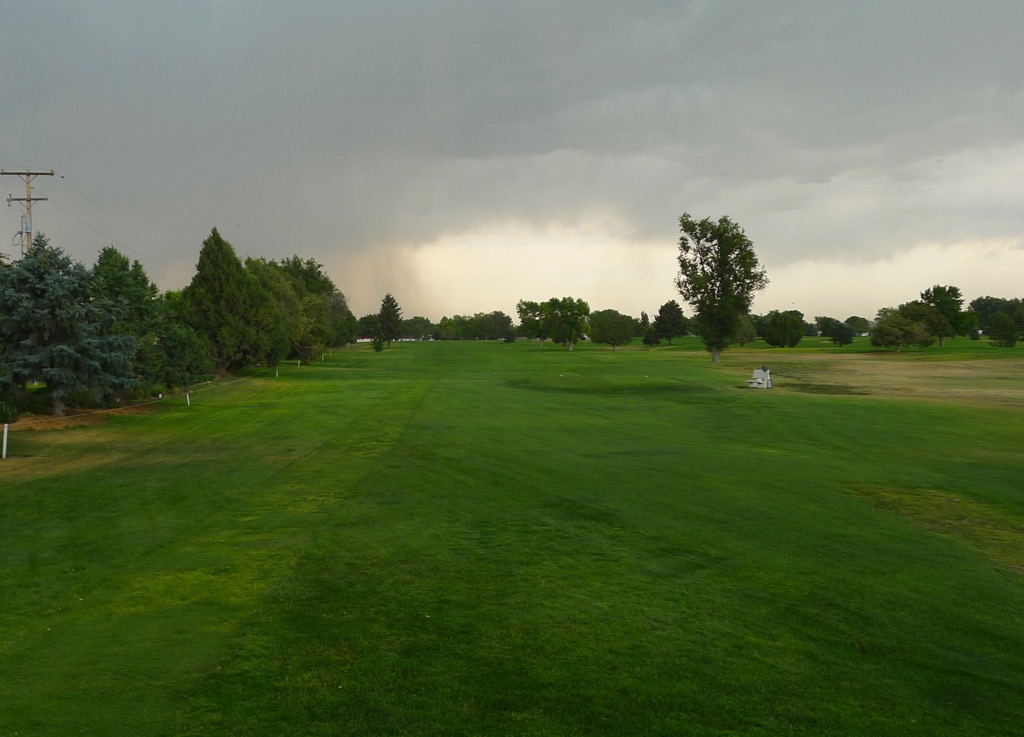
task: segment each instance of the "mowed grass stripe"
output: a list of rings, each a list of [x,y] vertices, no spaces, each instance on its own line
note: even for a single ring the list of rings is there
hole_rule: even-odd
[[[4,520],[5,600],[19,604],[5,610],[0,667],[0,722],[40,735],[87,729],[106,734],[147,733],[147,723],[172,723],[193,678],[229,655],[238,622],[251,615],[262,591],[287,572],[303,545],[322,523],[325,511],[341,500],[394,439],[417,400],[416,389],[378,395],[365,391],[355,403],[327,368],[311,368],[276,381],[262,379],[196,395],[191,409],[180,406],[143,418],[114,418],[106,427],[66,431],[69,443],[58,433],[32,433],[27,448],[41,468],[37,483],[18,488],[20,505],[8,497],[6,504],[32,514],[9,516]],[[121,451],[102,461],[105,449],[130,444],[133,453]],[[131,709],[111,711],[102,704],[132,704]],[[317,433],[300,426],[316,416]],[[331,406],[332,397],[345,396],[344,407]],[[47,500],[43,505],[25,505],[27,497]]]

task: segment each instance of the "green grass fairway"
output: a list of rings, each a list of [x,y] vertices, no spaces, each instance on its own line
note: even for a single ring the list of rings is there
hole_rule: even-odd
[[[0,736],[139,735],[739,735],[992,736],[1024,735],[1024,352],[950,340],[946,348],[892,354],[809,343],[797,349],[733,348],[714,366],[693,338],[653,349],[484,343],[402,343],[378,355],[364,347],[335,352],[325,363],[261,373],[161,403],[151,414],[112,417],[98,425],[49,431],[15,429],[0,474]],[[775,390],[747,390],[744,380],[763,363],[772,367]]]

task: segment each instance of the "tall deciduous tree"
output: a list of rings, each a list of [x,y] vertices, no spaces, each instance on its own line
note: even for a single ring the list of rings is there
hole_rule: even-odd
[[[109,399],[136,386],[131,363],[138,344],[134,336],[115,331],[114,326],[122,310],[107,299],[97,299],[90,292],[92,275],[82,264],[74,262],[60,249],[50,245],[46,236],[40,233],[35,236],[32,250],[13,266],[0,268],[0,374],[4,383],[15,388],[33,380],[45,383],[52,397],[52,411],[55,416],[63,416],[68,398],[82,393],[93,399]]]
[[[540,338],[542,343],[547,336],[543,330],[543,323],[544,313],[539,302],[527,300],[520,300],[517,304],[516,308],[520,323],[518,330],[519,334],[527,338],[530,344],[534,338]]]
[[[741,318],[749,313],[754,294],[768,284],[767,275],[759,263],[751,242],[740,226],[725,216],[716,221],[706,218],[696,222],[688,213],[680,217],[679,262],[680,270],[675,283],[683,299],[693,307],[695,314],[692,323],[714,362],[718,362],[721,352],[734,340]]]
[[[400,336],[402,324],[402,312],[397,301],[393,295],[387,293],[382,300],[381,306],[378,315],[382,338],[390,346],[393,340],[397,340]]]
[[[939,339],[941,347],[944,338],[953,336],[956,332],[953,326],[938,309],[922,300],[915,300],[910,302],[902,304],[898,307],[899,312],[912,321],[923,326],[929,337]]]
[[[576,342],[582,338],[588,329],[587,317],[590,313],[589,305],[584,300],[570,297],[563,298],[551,298],[541,305],[544,316],[542,323],[542,332],[550,336],[554,341],[562,343],[572,351]]]
[[[270,297],[272,320],[266,342],[266,358],[268,365],[275,366],[282,359],[297,352],[297,346],[309,344],[310,319],[303,310],[303,302],[296,290],[295,280],[275,262],[264,259],[246,258],[245,271],[253,277]],[[302,357],[308,361],[312,353],[308,352]]]
[[[944,346],[944,338],[956,335],[963,335],[970,331],[976,322],[976,317],[963,310],[964,299],[961,290],[954,286],[935,285],[921,292],[921,301],[935,309],[942,319],[933,325],[933,335],[939,338],[940,347]]]

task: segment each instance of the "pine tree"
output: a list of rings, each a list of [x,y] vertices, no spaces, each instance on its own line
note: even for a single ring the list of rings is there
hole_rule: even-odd
[[[390,346],[393,340],[399,339],[402,323],[402,312],[395,298],[388,292],[382,300],[381,306],[378,316],[381,332],[382,339]]]
[[[134,336],[117,332],[114,328],[122,310],[108,300],[94,298],[91,292],[91,274],[82,264],[74,262],[60,249],[52,246],[44,235],[36,234],[31,252],[15,264],[0,269],[0,369],[3,382],[13,389],[31,381],[44,382],[52,398],[53,415],[61,417],[71,396],[83,395],[95,400],[109,400],[137,385],[131,367],[137,344]]]
[[[214,362],[220,371],[270,360],[273,349],[273,333],[278,313],[270,295],[243,266],[230,243],[224,240],[215,227],[204,242],[193,281],[182,291],[182,317],[209,345]]]
[[[673,338],[685,335],[687,331],[687,322],[682,309],[678,302],[673,299],[661,306],[653,321],[652,325],[661,339],[666,339],[670,346]]]

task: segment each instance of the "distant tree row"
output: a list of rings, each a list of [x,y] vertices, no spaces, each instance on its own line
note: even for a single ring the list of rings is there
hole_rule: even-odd
[[[986,297],[973,301],[969,310],[962,310],[962,299],[956,287],[936,285],[922,293],[920,300],[880,310],[875,323],[855,314],[841,321],[828,316],[816,316],[812,323],[798,310],[775,310],[763,315],[749,313],[738,316],[734,335],[725,343],[743,345],[759,339],[774,347],[796,347],[806,336],[827,337],[837,346],[849,345],[857,336],[870,336],[875,346],[898,349],[910,345],[926,346],[957,334],[979,337],[979,324],[989,328],[986,332],[997,345],[1012,345],[1013,335],[1003,338],[998,326],[1011,314],[1009,333],[1016,334],[1011,326],[1024,324],[1024,310],[1019,301]],[[422,315],[405,320],[390,320],[399,327],[389,333],[402,339],[471,340],[551,340],[570,346],[583,339],[617,348],[641,337],[644,345],[655,346],[698,330],[700,324],[696,317],[688,319],[675,299],[660,306],[652,322],[644,311],[638,319],[612,309],[584,312],[581,306],[587,303],[574,298],[551,299],[543,302],[522,300],[517,304],[518,325],[513,324],[512,318],[500,311],[463,316],[444,317],[436,325]],[[372,339],[388,313],[401,313],[390,294],[383,298],[381,312],[359,318],[358,336]]]
[[[749,313],[753,294],[768,284],[767,276],[759,264],[751,243],[740,227],[728,218],[695,220],[688,213],[680,217],[679,268],[676,284],[681,296],[695,309],[690,328],[701,337],[714,362],[729,344],[748,342],[752,336],[761,337],[771,346],[790,347],[797,345],[805,335],[826,335],[837,345],[847,345],[859,334],[870,333],[871,344],[879,347],[899,349],[907,345],[927,346],[937,339],[941,347],[946,337],[968,335],[977,339],[983,331],[995,346],[1012,347],[1024,332],[1024,310],[1019,299],[978,298],[964,311],[962,293],[957,287],[936,285],[922,292],[919,299],[899,306],[880,310],[873,325],[864,318],[853,316],[842,322],[828,316],[817,316],[814,323],[804,321],[803,314],[796,310],[778,311],[759,317]]]
[[[256,364],[273,365],[286,356],[308,361],[328,346],[341,346],[354,341],[356,323],[344,298],[316,262],[294,256],[279,262],[257,259],[239,260],[232,246],[214,229],[203,243],[195,276],[185,289],[161,294],[138,261],[132,262],[112,246],[103,249],[91,270],[73,260],[41,234],[37,234],[30,252],[17,263],[0,263],[0,402],[13,403],[30,384],[46,385],[55,415],[62,415],[68,402],[112,401],[165,388],[187,387],[212,370],[229,370]]]
[[[455,315],[451,317],[445,316],[440,321],[429,333],[432,338],[439,340],[501,340],[510,341],[516,339],[516,334],[511,317],[502,311],[493,311],[489,313],[476,313],[470,316]]]
[[[588,318],[590,314],[589,304],[581,299],[570,297],[552,298],[542,302],[522,300],[517,304],[517,313],[520,319],[519,333],[530,341],[536,338],[542,342],[547,339],[566,345],[570,351],[579,340],[583,339],[589,329]]]
[[[363,316],[358,320],[357,334],[360,339],[373,339],[378,330],[382,330],[393,340],[513,340],[518,336],[511,317],[500,311],[470,315],[444,316],[436,325],[423,315],[401,320],[401,310],[397,308],[397,302],[391,303],[394,299],[389,293],[383,300],[380,312]]]

